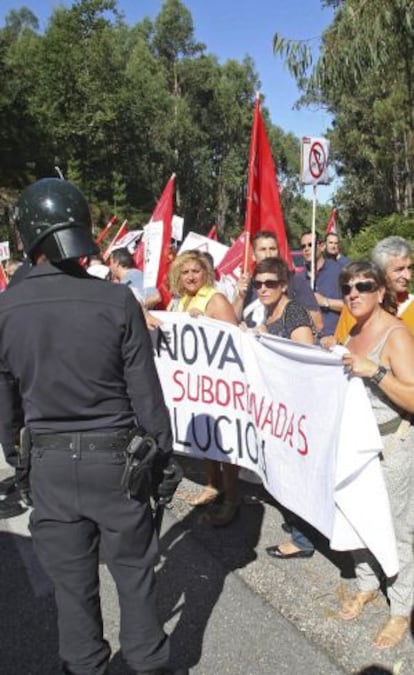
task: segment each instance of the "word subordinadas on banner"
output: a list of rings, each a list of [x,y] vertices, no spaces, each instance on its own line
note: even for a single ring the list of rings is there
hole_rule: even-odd
[[[358,480],[366,493],[363,468],[377,458],[381,443],[376,423],[361,380],[350,382],[344,371],[340,355],[271,336],[258,337],[229,324],[202,317],[194,319],[183,313],[158,312],[157,316],[162,322],[161,328],[153,333],[154,355],[173,427],[175,451],[199,458],[207,458],[234,463],[254,471],[260,476],[266,489],[282,504],[304,518],[331,539],[335,525],[336,512],[337,468],[339,453],[346,452],[350,481]],[[379,494],[373,500],[377,508],[385,510],[385,519],[390,520],[386,494],[379,466],[368,489]],[[354,415],[359,415],[364,429],[363,452],[360,452],[360,422]],[[350,410],[347,400],[352,400],[352,420]],[[361,545],[360,532],[355,539]]]
[[[259,343],[255,337],[227,324],[202,318],[192,319],[184,315],[164,315],[163,325],[155,340],[155,351],[166,400],[171,412],[175,435],[175,450],[195,455],[199,454],[244,465],[244,462],[258,464],[263,460],[263,467],[266,471],[265,449],[269,441],[278,441],[281,451],[306,456],[310,451],[310,424],[313,410],[309,396],[299,396],[294,388],[289,390],[289,385],[298,384],[297,376],[292,383],[292,368],[302,368],[289,357],[286,377],[277,362],[278,356]],[[305,386],[306,373],[298,370],[297,374]],[[328,399],[332,406],[333,399],[331,394]],[[332,355],[326,355],[332,362]],[[270,356],[271,362],[265,365]],[[304,386],[302,393],[308,391]]]

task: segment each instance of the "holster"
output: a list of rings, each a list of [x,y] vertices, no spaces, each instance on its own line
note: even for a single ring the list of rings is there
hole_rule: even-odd
[[[130,441],[124,452],[126,456],[126,463],[123,475],[121,481],[121,489],[126,492],[129,498],[144,502],[150,499],[152,492],[152,477],[153,469],[158,451],[158,445],[154,438],[147,434],[137,431]]]
[[[16,447],[17,455],[16,477],[20,481],[28,477],[30,470],[30,456],[32,443],[30,431],[27,427],[23,427],[20,431],[19,445]]]
[[[20,494],[21,499],[28,505],[31,505],[30,484],[31,453],[32,443],[31,433],[28,427],[23,427],[20,431],[20,435],[19,444],[16,448],[17,456],[17,460],[15,478],[16,487]]]

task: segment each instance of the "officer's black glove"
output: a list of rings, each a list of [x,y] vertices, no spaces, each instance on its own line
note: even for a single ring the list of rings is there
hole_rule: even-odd
[[[160,479],[154,490],[154,496],[157,501],[162,504],[166,504],[170,503],[179,484],[183,477],[183,471],[177,461],[172,457],[170,457],[167,464],[164,467],[161,474],[159,475]]]

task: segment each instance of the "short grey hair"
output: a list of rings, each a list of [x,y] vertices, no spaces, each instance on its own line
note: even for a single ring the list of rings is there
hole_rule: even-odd
[[[389,257],[410,257],[414,254],[414,249],[411,243],[402,237],[398,236],[390,236],[378,242],[372,251],[371,258],[374,263],[384,272],[385,272],[389,262]]]

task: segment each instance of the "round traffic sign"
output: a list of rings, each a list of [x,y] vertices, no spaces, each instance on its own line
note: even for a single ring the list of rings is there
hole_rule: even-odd
[[[310,149],[309,156],[309,169],[311,174],[314,179],[319,179],[322,175],[326,168],[327,160],[324,147],[319,141],[315,141],[312,145]]]

